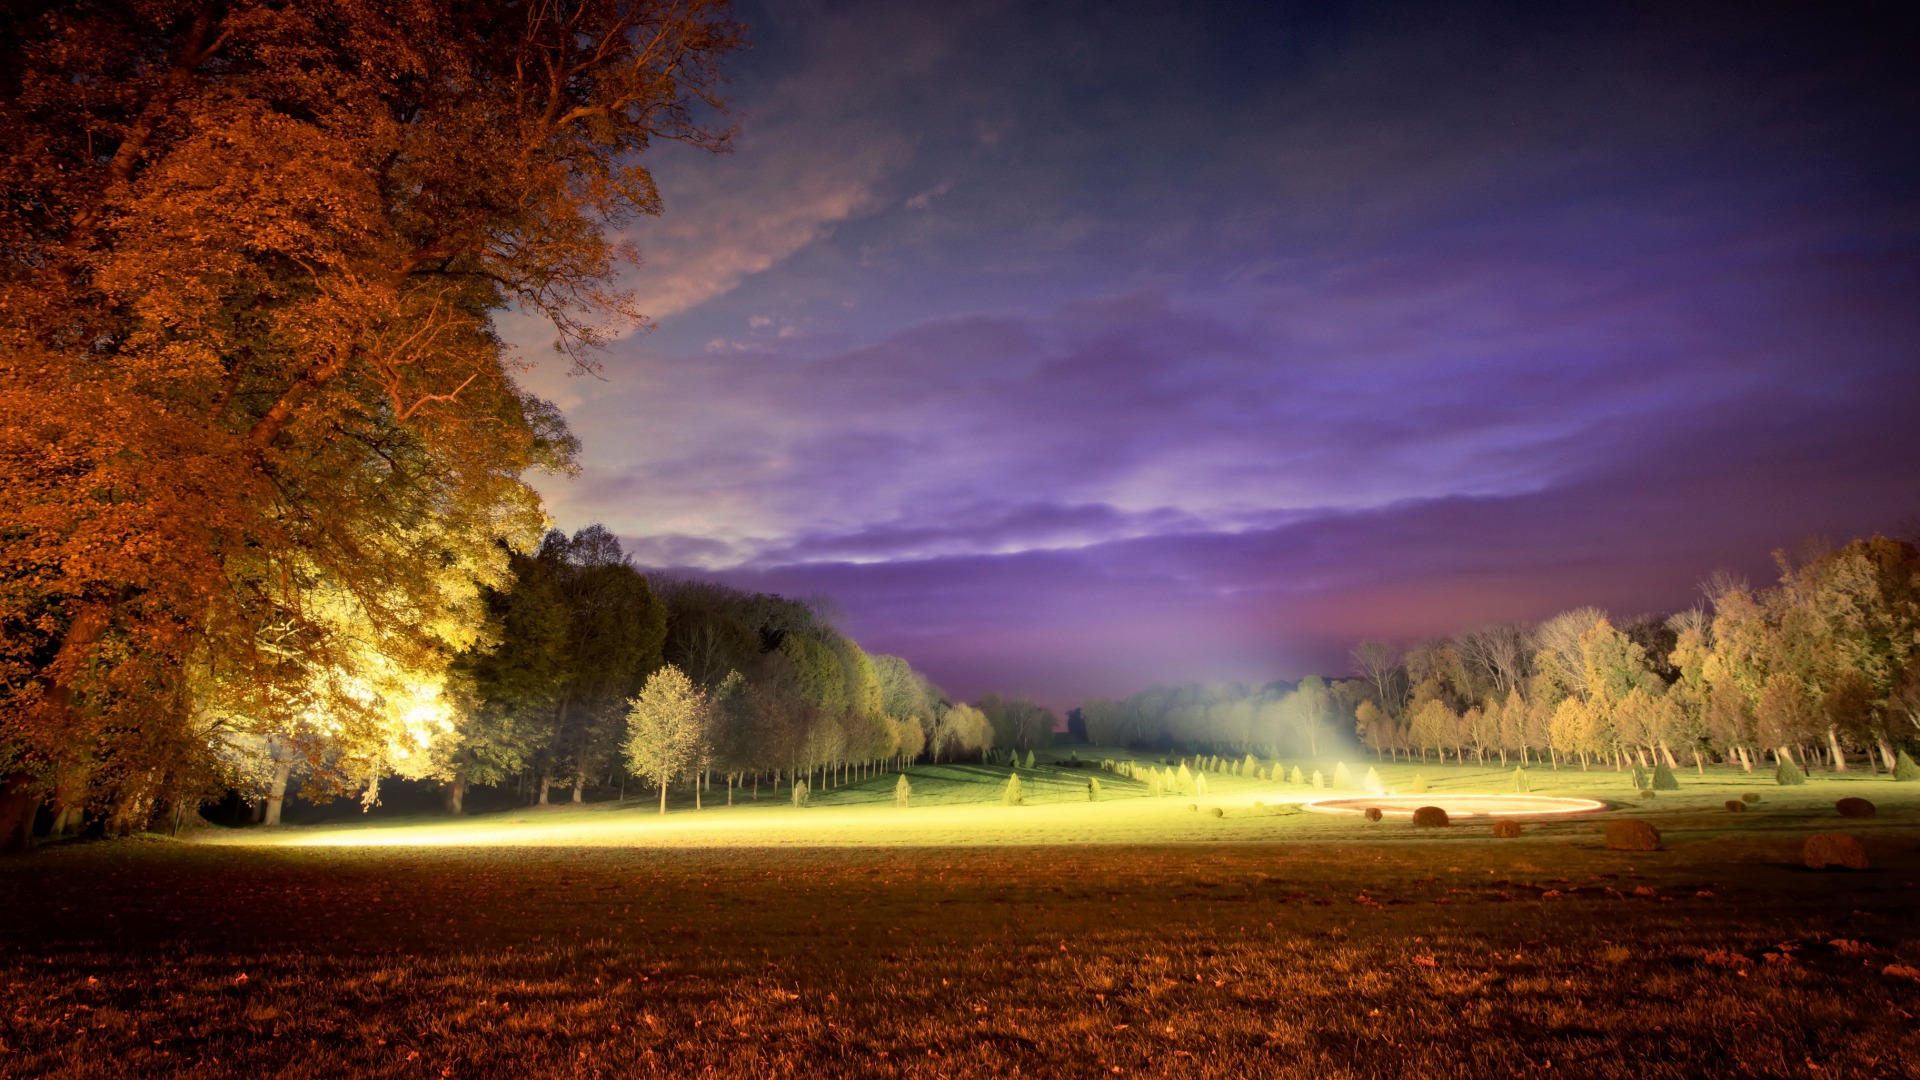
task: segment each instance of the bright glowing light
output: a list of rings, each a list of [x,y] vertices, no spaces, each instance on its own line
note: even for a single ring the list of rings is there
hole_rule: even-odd
[[[1269,810],[1251,808],[1250,799],[1206,800],[1205,806],[1225,808],[1223,819],[1190,808],[1201,804],[1185,798],[1132,798],[1098,802],[1061,802],[1012,807],[993,802],[895,807],[888,788],[887,801],[848,806],[790,807],[784,787],[778,797],[763,788],[761,803],[656,814],[652,801],[530,808],[472,819],[422,819],[410,822],[200,833],[200,840],[222,844],[351,847],[450,846],[719,847],[884,847],[1193,842],[1227,839],[1271,840],[1304,824],[1299,816],[1273,816],[1271,806],[1290,799],[1266,794]]]
[[[1465,794],[1349,797],[1317,799],[1302,803],[1303,809],[1318,813],[1359,815],[1370,809],[1379,809],[1383,815],[1409,817],[1421,806],[1439,806],[1451,818],[1482,816],[1491,817],[1511,817],[1582,814],[1608,809],[1605,803],[1588,799],[1527,795]]]

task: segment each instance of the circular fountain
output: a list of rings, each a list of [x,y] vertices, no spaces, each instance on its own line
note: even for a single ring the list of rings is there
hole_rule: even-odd
[[[1607,804],[1589,799],[1535,795],[1455,794],[1430,793],[1422,795],[1389,795],[1322,798],[1302,803],[1303,809],[1317,813],[1362,815],[1369,809],[1378,809],[1385,816],[1410,817],[1418,807],[1437,806],[1445,810],[1450,819],[1558,816],[1596,812],[1607,809]]]

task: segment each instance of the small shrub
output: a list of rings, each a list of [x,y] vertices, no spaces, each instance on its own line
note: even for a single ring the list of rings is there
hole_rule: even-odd
[[[1292,769],[1291,776],[1291,783],[1297,785],[1305,783],[1305,778],[1301,768],[1297,765]]]
[[[1646,772],[1637,764],[1632,768],[1632,787],[1636,790],[1645,790],[1648,786],[1648,780]]]
[[[1152,774],[1147,782],[1147,790],[1146,794],[1150,797],[1160,797],[1163,793],[1163,787],[1158,774]]]
[[[1190,771],[1187,765],[1183,762],[1179,768],[1176,779],[1178,791],[1184,794],[1191,794],[1195,791],[1194,773]]]
[[[1897,751],[1893,778],[1897,781],[1913,781],[1920,780],[1920,769],[1904,748]]]
[[[1377,795],[1383,794],[1385,790],[1384,785],[1375,768],[1370,766],[1363,778],[1362,786],[1368,793]]]
[[[1741,794],[1741,800],[1748,804],[1754,804],[1761,801],[1761,797],[1756,793],[1749,792]]]
[[[1009,776],[1008,782],[1003,792],[1003,803],[1012,806],[1023,805],[1024,799],[1021,781],[1016,772]]]
[[[1025,756],[1024,767],[1032,771],[1036,766],[1036,761],[1034,751],[1029,749]]]
[[[1195,775],[1195,792],[1199,795],[1205,795],[1208,791],[1208,781],[1206,775],[1203,773]]]
[[[804,807],[808,805],[809,799],[809,789],[806,780],[797,780],[791,787],[791,796],[793,807]]]
[[[1353,784],[1350,772],[1344,762],[1338,762],[1336,766],[1333,775],[1332,785],[1336,788],[1344,790],[1351,788]]]
[[[911,793],[911,786],[907,776],[903,773],[899,777],[895,786],[895,793],[896,805],[903,808],[908,806]]]
[[[1523,830],[1519,822],[1508,819],[1501,819],[1494,822],[1492,829],[1493,836],[1497,838],[1514,838],[1520,836]]]
[[[1775,772],[1776,783],[1782,786],[1798,786],[1806,783],[1806,776],[1789,755],[1781,754]]]
[[[1514,771],[1514,789],[1517,794],[1530,794],[1530,784],[1528,775],[1524,767],[1517,766]]]
[[[1212,807],[1211,812],[1212,816],[1216,818],[1221,818],[1225,815],[1223,809],[1219,807]]]
[[[1680,786],[1675,775],[1665,762],[1661,761],[1656,763],[1653,773],[1651,786],[1654,790],[1673,791],[1679,790]]]
[[[1312,786],[1319,790],[1325,788],[1325,781],[1323,775],[1317,768],[1312,775]]]
[[[1428,789],[1427,783],[1424,777],[1420,774],[1416,774],[1411,785],[1411,792],[1415,794],[1422,794],[1427,793]]]
[[[1378,807],[1369,807],[1364,810],[1364,816],[1368,821],[1375,822],[1381,821],[1383,817],[1383,813]]]
[[[1090,802],[1095,802],[1099,801],[1102,793],[1102,788],[1097,778],[1090,777],[1088,783],[1088,797]]]
[[[1640,790],[1639,795],[1642,799],[1652,799],[1656,797],[1658,793],[1650,788]]]
[[[1724,805],[1729,812],[1744,813],[1747,807],[1747,803],[1741,800],[1727,800]]]
[[[1260,771],[1260,767],[1257,760],[1252,754],[1248,754],[1242,762],[1241,775],[1248,777],[1258,777]]]
[[[1852,870],[1869,870],[1869,861],[1863,845],[1854,837],[1844,834],[1817,834],[1807,838],[1803,848],[1803,861],[1808,868],[1817,870],[1837,867]]]
[[[1872,818],[1876,816],[1877,808],[1874,803],[1867,799],[1856,797],[1841,798],[1836,803],[1836,809],[1840,816],[1850,818]]]
[[[1660,832],[1650,822],[1634,819],[1625,819],[1609,823],[1605,831],[1605,847],[1610,850],[1633,851],[1656,851],[1661,849]]]
[[[1425,828],[1446,827],[1450,825],[1449,817],[1443,808],[1436,806],[1424,806],[1416,809],[1412,816],[1412,824],[1416,827]]]

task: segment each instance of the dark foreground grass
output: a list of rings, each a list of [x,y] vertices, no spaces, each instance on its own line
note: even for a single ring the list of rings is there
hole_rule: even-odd
[[[1428,838],[1242,846],[805,850],[234,849],[148,841],[61,848],[0,867],[0,1076],[896,1076],[1461,1077],[1490,1076],[1916,1076],[1918,832],[1882,828],[1873,838],[1880,870],[1820,875],[1797,868],[1797,837],[1719,837],[1663,853],[1624,855],[1556,839]]]

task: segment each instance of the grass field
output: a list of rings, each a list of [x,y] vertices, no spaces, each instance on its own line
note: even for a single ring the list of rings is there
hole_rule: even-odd
[[[1434,831],[1273,809],[1310,791],[1213,775],[1207,797],[1148,799],[1104,775],[1111,801],[1085,803],[1083,770],[1042,770],[1035,806],[988,805],[1006,770],[918,773],[919,805],[891,806],[892,776],[820,796],[804,811],[780,803],[656,816],[645,803],[517,812],[462,822],[411,821],[59,846],[0,867],[1,1076],[772,1076],[1920,1076],[1920,787],[1857,775],[1787,789],[1728,771],[1643,803],[1617,773],[1533,770],[1533,791],[1613,798],[1620,808],[1495,841],[1483,824]],[[1799,844],[1816,830],[1859,835],[1876,861],[1866,873],[1814,873],[1799,866]],[[1603,849],[1606,819],[1646,815],[1664,831],[1666,851],[1628,854]],[[1512,790],[1506,771],[1421,767],[1434,791]],[[1832,801],[1864,793],[1882,808],[1873,821],[1839,820]],[[1744,815],[1720,807],[1744,790],[1763,798]],[[1413,767],[1381,768],[1389,786],[1410,786]]]

